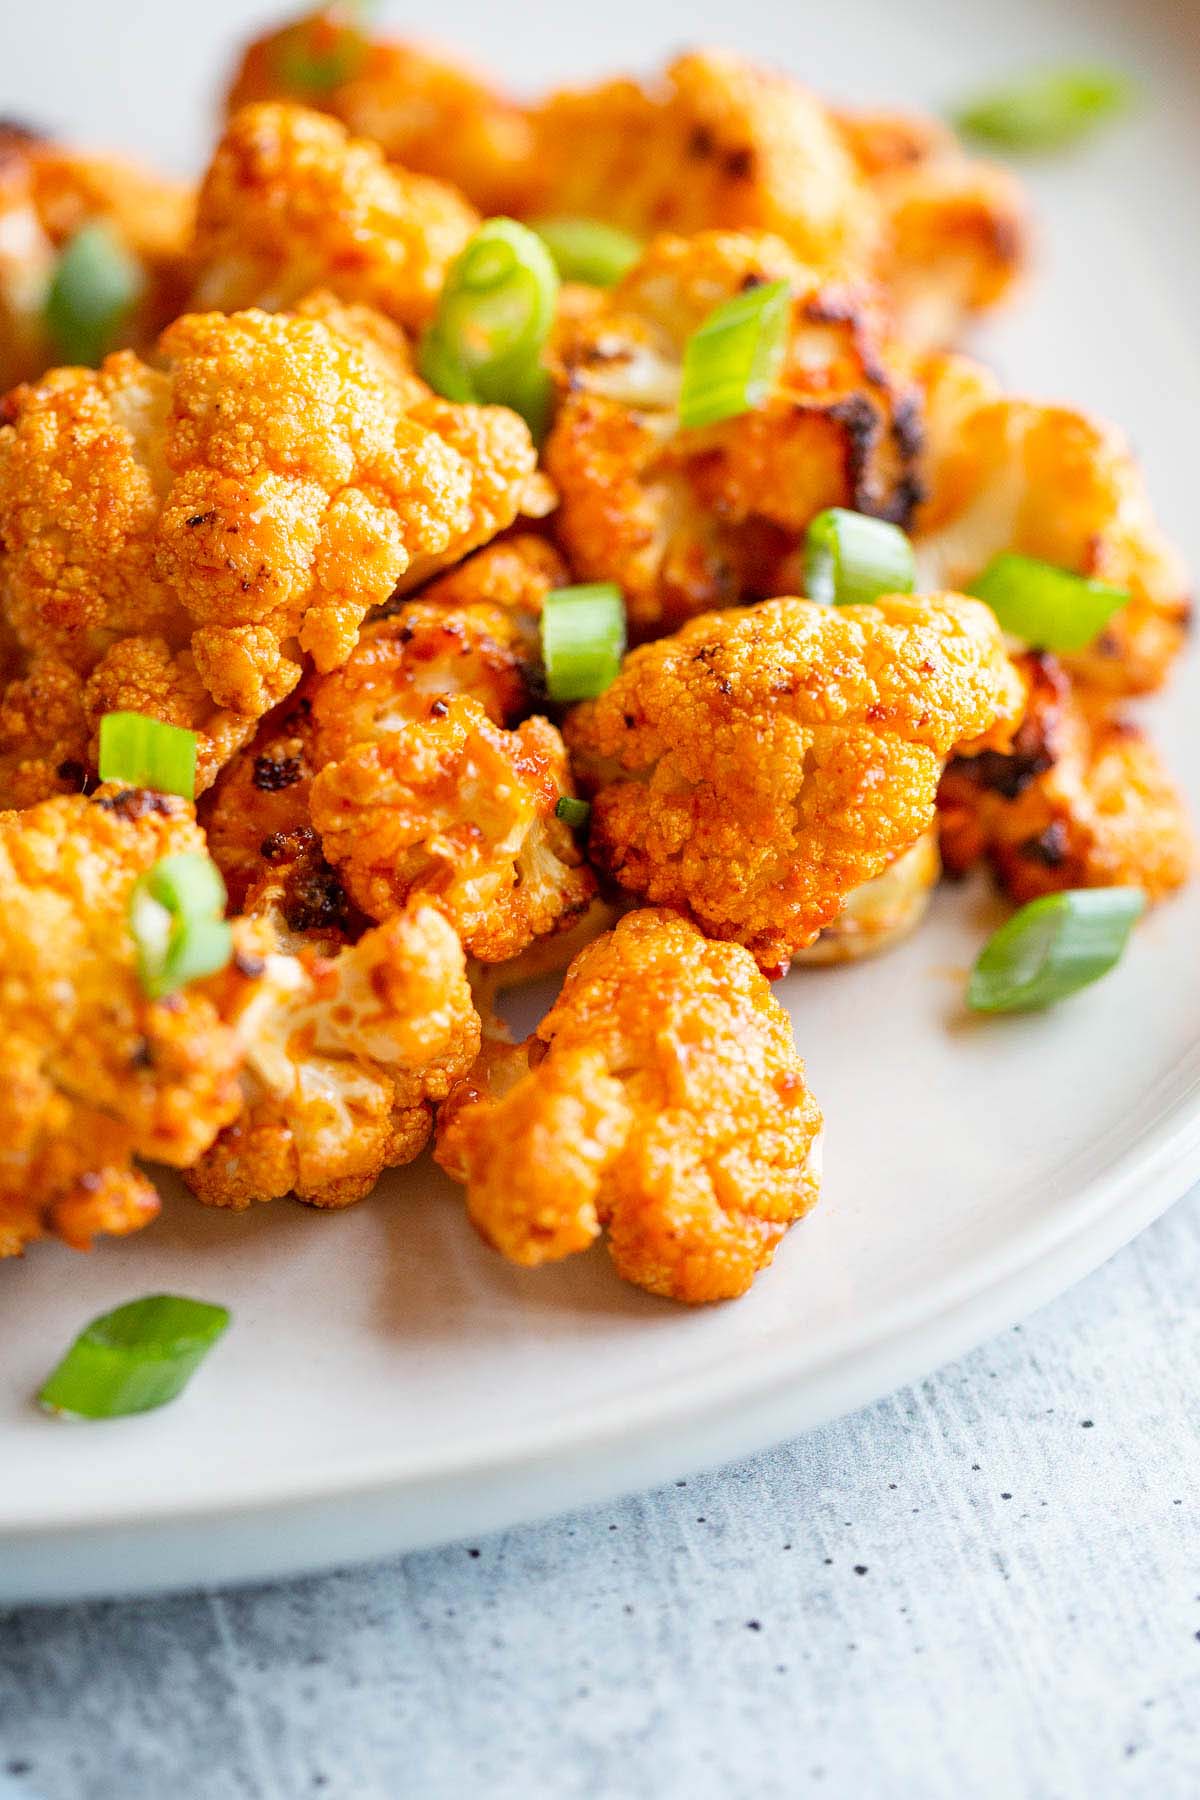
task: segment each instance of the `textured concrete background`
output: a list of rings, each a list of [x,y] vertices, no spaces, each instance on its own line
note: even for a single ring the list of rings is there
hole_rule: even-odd
[[[1132,1795],[1191,1800],[1200,1790],[1200,1201],[1196,1195],[1070,1296],[924,1384],[756,1460],[608,1508],[352,1572],[238,1593],[0,1614],[0,1800],[399,1800],[583,1800],[782,1796],[1076,1799]]]

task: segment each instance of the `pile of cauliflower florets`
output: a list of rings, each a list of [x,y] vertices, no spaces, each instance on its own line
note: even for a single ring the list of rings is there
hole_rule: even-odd
[[[796,966],[876,952],[917,925],[938,876],[987,862],[1015,902],[1064,888],[1132,884],[1161,899],[1188,878],[1192,837],[1174,786],[1123,701],[1161,685],[1187,628],[1186,579],[1119,435],[1081,414],[1009,395],[956,348],[970,318],[1004,298],[1023,273],[1029,229],[1020,188],[924,118],[838,112],[798,83],[727,54],[688,53],[650,81],[618,80],[521,105],[473,73],[407,44],[376,41],[335,6],[252,44],[232,83],[226,129],[196,190],[12,130],[0,145],[0,536],[0,1257],[48,1234],[77,1246],[146,1224],[159,1205],[142,1163],[174,1166],[204,1203],[237,1208],[281,1195],[340,1208],[432,1145],[484,1240],[520,1265],[557,1260],[605,1236],[619,1272],[651,1292],[695,1303],[740,1295],[818,1195],[821,1120],[772,981]],[[419,347],[455,261],[493,215],[600,222],[636,239],[627,271],[609,285],[566,279],[542,358],[553,389],[544,431],[508,407],[435,390]],[[679,422],[688,342],[717,305],[778,281],[787,284],[785,346],[759,403],[711,425]],[[163,857],[210,857],[226,884],[231,928],[226,964],[163,994],[146,987],[130,907]],[[968,587],[1005,550],[1117,585],[1131,596],[1091,644],[1061,659],[1013,641]],[[839,607],[804,598],[806,530],[830,506],[889,520],[913,539],[919,590]],[[617,584],[634,646],[605,691],[572,706],[550,699],[539,632],[547,597],[580,582]],[[80,234],[99,229],[120,256],[130,290],[94,368],[75,361],[46,295]],[[195,734],[195,800],[100,777],[100,721],[130,712]],[[561,994],[528,1042],[511,1042],[496,997],[525,978],[566,968]]]

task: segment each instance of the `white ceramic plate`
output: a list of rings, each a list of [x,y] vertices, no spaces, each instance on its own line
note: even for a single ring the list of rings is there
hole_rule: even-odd
[[[44,1598],[268,1576],[484,1530],[639,1485],[756,1447],[886,1392],[1018,1317],[1105,1258],[1200,1176],[1200,889],[1152,918],[1113,977],[1046,1018],[967,1023],[960,1012],[961,975],[997,912],[982,888],[943,891],[924,931],[880,964],[794,976],[783,986],[827,1121],[825,1197],[743,1303],[688,1314],[619,1284],[602,1252],[542,1273],[512,1270],[473,1240],[454,1190],[425,1168],[388,1181],[370,1202],[339,1217],[280,1203],[237,1218],[178,1200],[152,1230],[83,1259],[50,1245],[0,1269],[0,1599]],[[987,348],[1011,381],[1111,413],[1139,443],[1162,516],[1200,561],[1194,447],[1200,395],[1194,184],[1200,149],[1191,9],[1094,8],[1021,0],[975,6],[965,34],[960,0],[865,1],[819,12],[819,34],[797,13],[745,0],[688,8],[687,33],[780,58],[832,90],[855,97],[932,104],[998,68],[1084,50],[1140,68],[1153,102],[1141,117],[1078,158],[1034,174],[1045,239],[1040,280],[1021,314],[992,332]],[[188,68],[180,70],[168,9],[50,5],[22,10],[0,97],[7,108],[161,149],[198,142],[201,50],[222,45],[250,9],[218,0],[189,19]],[[74,1429],[39,1416],[29,1396],[74,1331],[93,1314],[138,1294],[170,1288],[229,1304],[236,1324],[182,1401],[157,1415]],[[651,60],[679,30],[666,0],[614,0],[572,34],[557,3],[522,7],[523,45],[505,41],[504,9],[460,3],[440,7],[438,28],[529,79]],[[1196,672],[1186,668],[1171,699],[1153,710],[1170,757],[1186,780],[1200,768]]]

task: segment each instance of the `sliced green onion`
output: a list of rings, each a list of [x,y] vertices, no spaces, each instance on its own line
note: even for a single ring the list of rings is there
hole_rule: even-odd
[[[131,894],[129,920],[137,952],[138,977],[144,992],[150,999],[161,999],[189,983],[224,968],[232,955],[232,935],[224,914],[226,895],[224,883],[214,863],[202,852],[181,852],[162,858],[137,881]]]
[[[178,795],[189,800],[194,799],[197,746],[196,733],[132,712],[111,712],[101,718],[99,732],[99,772],[101,781],[120,781],[130,785]]]
[[[593,219],[563,217],[538,220],[533,228],[549,249],[561,280],[609,288],[620,280],[639,259],[643,247],[637,239],[618,228]]]
[[[847,509],[831,508],[823,511],[810,522],[805,539],[805,584],[808,597],[823,604],[843,605],[869,603],[883,595],[912,592],[915,584],[915,560],[911,542],[903,531],[886,521]]]
[[[1078,652],[1091,644],[1112,616],[1130,601],[1129,591],[1098,580],[1085,578],[1057,566],[1015,553],[1004,553],[995,558],[967,591],[991,606],[1003,630],[1032,647],[1059,652]]]
[[[1024,906],[989,938],[970,973],[966,1001],[974,1011],[1009,1012],[1041,1009],[1062,1000],[1100,978],[1119,961],[1131,931],[1145,907],[1145,895],[1135,887],[1068,890],[1042,897]]]
[[[778,372],[785,349],[790,309],[790,286],[785,280],[761,284],[716,307],[699,328],[688,338],[684,352],[679,421],[684,428],[701,427],[740,415],[762,404]]]
[[[576,797],[563,795],[559,798],[555,807],[555,815],[573,829],[585,827],[590,817],[591,807],[589,803]]]
[[[596,697],[607,689],[619,673],[626,642],[625,608],[621,592],[615,584],[600,583],[575,586],[553,591],[546,596],[541,617],[542,650],[548,693],[556,702],[573,702]]]
[[[342,0],[342,4],[315,17],[299,22],[279,38],[273,51],[277,78],[286,88],[315,96],[324,95],[358,75],[371,48],[363,29],[373,8],[372,0]]]
[[[58,358],[65,363],[95,366],[113,348],[123,325],[142,294],[145,280],[141,268],[106,224],[93,223],[78,230],[59,255],[46,295],[44,321]]]
[[[525,417],[535,435],[542,434],[553,388],[540,357],[554,321],[559,281],[550,251],[534,231],[508,218],[496,218],[486,222],[449,268],[434,318],[422,338],[418,357],[421,374],[437,392],[450,399],[507,405]]]
[[[1124,75],[1107,67],[1083,67],[1037,70],[979,95],[953,114],[953,122],[962,133],[994,147],[1018,152],[1059,148],[1076,141],[1128,108],[1134,93],[1133,85]]]
[[[169,1402],[183,1391],[197,1367],[226,1330],[231,1316],[226,1308],[178,1296],[158,1295],[135,1300],[93,1320],[80,1334],[37,1394],[40,1405],[53,1413],[89,1419],[112,1418],[147,1411]]]

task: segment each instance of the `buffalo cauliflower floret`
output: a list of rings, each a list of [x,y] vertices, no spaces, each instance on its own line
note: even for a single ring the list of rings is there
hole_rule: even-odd
[[[869,186],[860,177],[836,122],[815,95],[783,74],[760,68],[735,55],[708,50],[676,58],[659,80],[644,84],[624,78],[594,88],[556,92],[532,112],[535,145],[533,209],[542,214],[601,218],[642,236],[717,230],[773,233],[787,242],[800,260],[830,276],[860,271],[869,258],[878,224]]]
[[[291,306],[314,287],[328,288],[347,300],[367,303],[409,328],[420,327],[432,315],[448,266],[478,228],[479,216],[451,187],[387,164],[376,144],[351,138],[336,120],[296,105],[264,104],[245,108],[229,124],[200,188],[192,252],[195,269],[192,303],[197,310],[231,310],[254,305],[274,312]]]
[[[210,852],[223,876],[233,911],[244,911],[247,890],[268,870],[267,846],[309,827],[308,797],[314,771],[311,752],[311,677],[295,693],[264,717],[250,742],[223,768],[215,784],[202,798],[198,809]]]
[[[936,349],[953,345],[972,316],[990,309],[1008,297],[1027,264],[1030,233],[1027,204],[1020,184],[1005,168],[966,156],[953,133],[933,120],[912,114],[840,114],[838,125],[880,208],[880,240],[874,269],[884,286],[897,333],[910,346]]]
[[[1112,713],[1111,706],[1079,692],[1054,657],[1037,653],[1021,659],[1029,687],[1029,708],[1008,754],[991,751],[970,760],[952,760],[942,779],[938,801],[943,854],[949,872],[961,875],[982,856],[989,859],[1009,897],[1019,904],[1055,890],[1122,885],[1140,886],[1151,900],[1160,900],[1186,882],[1195,863],[1194,840],[1182,798],[1141,729]]]
[[[1131,597],[1086,651],[1062,659],[1069,670],[1087,685],[1112,696],[1159,687],[1181,645],[1189,618],[1188,577],[1180,558],[1156,523],[1139,469],[1123,437],[1115,429],[1076,411],[1008,396],[984,369],[962,357],[931,359],[927,377],[925,500],[913,522],[922,580],[932,586],[968,588],[999,552],[1018,552],[1127,589]]]
[[[437,1160],[466,1187],[470,1217],[484,1238],[514,1262],[534,1266],[587,1248],[603,1231],[620,1274],[650,1292],[694,1304],[743,1294],[791,1225],[815,1204],[818,1188],[816,1145],[822,1118],[807,1089],[788,1018],[744,949],[705,940],[691,924],[669,911],[644,910],[629,915],[576,956],[555,1005],[523,1048],[493,1046],[454,1091],[439,1120]]]
[[[188,188],[118,158],[77,152],[14,125],[0,124],[0,394],[22,380],[34,379],[62,356],[46,312],[46,301],[60,253],[84,226],[103,225],[139,272],[142,284],[125,317],[115,323],[115,344],[145,344],[180,310],[185,290],[184,255],[193,205]]]
[[[401,575],[420,579],[512,523],[536,464],[524,422],[503,408],[456,406],[431,396],[404,368],[401,339],[381,318],[369,329],[358,310],[320,301],[298,314],[186,315],[164,332],[154,368],[127,351],[108,358],[99,371],[59,370],[8,397],[0,440],[0,603],[26,662],[9,679],[37,680],[47,659],[77,671],[81,692],[72,741],[57,758],[94,764],[94,731],[103,712],[125,706],[198,731],[200,787],[251,733],[256,720],[297,685],[302,650],[323,670],[346,659],[367,611],[387,600]],[[0,758],[21,759],[20,733],[0,746]]]
[[[337,759],[383,730],[409,731],[424,723],[435,698],[467,693],[480,702],[494,725],[511,726],[531,711],[540,677],[535,622],[546,592],[568,580],[564,564],[550,545],[530,534],[519,534],[483,549],[425,587],[418,601],[391,602],[378,622],[367,625],[349,666],[338,677],[308,679],[292,697],[263,719],[253,740],[232,759],[200,806],[211,853],[224,875],[233,906],[241,910],[249,887],[291,856],[296,844],[313,837],[308,795],[319,763]],[[304,887],[327,889],[339,879],[328,867],[317,876],[305,876]],[[322,691],[320,748],[314,745],[313,695]]]
[[[206,989],[190,988],[151,1002],[139,986],[127,914],[137,878],[166,854],[203,851],[204,840],[185,801],[135,789],[107,786],[92,797],[58,797],[17,813],[0,813],[0,1030],[4,1077],[0,1085],[0,1255],[15,1254],[31,1239],[52,1234],[81,1249],[98,1233],[126,1233],[146,1224],[158,1211],[157,1195],[131,1161],[138,1156],[181,1167],[196,1159],[238,1112],[240,1049],[237,1036]]]
[[[536,642],[536,624],[548,592],[570,584],[571,575],[565,561],[550,542],[529,532],[518,531],[480,550],[421,590],[420,600],[448,607],[464,608],[483,603],[506,609],[525,633],[531,646]]]
[[[821,931],[815,942],[795,956],[795,964],[806,966],[848,962],[880,954],[911,934],[923,919],[941,872],[937,831],[931,829],[882,873],[850,893],[837,917]]]
[[[632,651],[617,679],[600,698],[577,707],[564,727],[576,774],[593,799],[588,853],[618,884],[648,901],[687,910],[709,936],[745,943],[768,973],[776,973],[832,923],[853,891],[884,872],[931,827],[940,769],[953,749],[1006,743],[1025,698],[992,614],[979,602],[952,596],[890,597],[873,606],[825,607],[791,597],[696,618],[674,635]]]
[[[419,601],[370,629],[344,669],[322,680],[314,695],[316,777],[310,795],[311,817],[329,860],[339,871],[353,900],[371,917],[384,919],[419,893],[444,908],[471,954],[487,962],[514,958],[536,938],[569,926],[590,900],[595,886],[569,825],[555,814],[559,800],[573,792],[563,741],[550,721],[535,716],[508,730],[503,722],[529,709],[521,694],[521,663],[502,647],[510,615],[486,604],[458,609]],[[481,618],[487,628],[483,642],[475,635]]]
[[[321,108],[339,118],[355,135],[377,141],[390,161],[457,186],[484,214],[523,211],[531,172],[532,132],[524,112],[469,67],[423,46],[368,38],[345,8],[331,5],[305,15],[251,43],[237,69],[227,101],[232,111],[252,101],[286,99]]]
[[[187,1174],[188,1183],[206,1204],[239,1208],[290,1193],[317,1207],[342,1207],[367,1195],[384,1169],[412,1161],[430,1137],[434,1102],[442,1098],[478,1053],[480,1034],[457,937],[438,911],[417,904],[331,956],[310,945],[291,955],[287,931],[272,911],[237,922],[237,958],[223,979],[222,1004],[244,1048],[241,1112]]]
[[[560,346],[561,404],[545,450],[546,466],[561,494],[555,529],[581,579],[613,579],[624,589],[634,630],[647,635],[708,608],[796,587],[794,563],[810,519],[828,505],[849,506],[906,523],[918,494],[913,480],[920,443],[920,398],[903,356],[880,339],[866,295],[822,286],[777,238],[710,233],[656,239],[599,310]],[[792,314],[785,361],[762,406],[714,426],[683,430],[677,420],[684,344],[714,306],[756,284],[779,278],[792,283]]]

